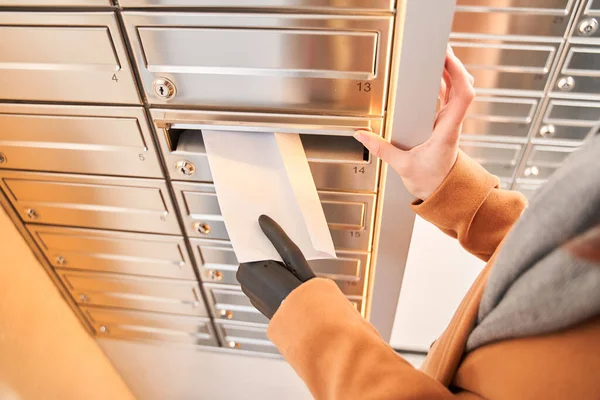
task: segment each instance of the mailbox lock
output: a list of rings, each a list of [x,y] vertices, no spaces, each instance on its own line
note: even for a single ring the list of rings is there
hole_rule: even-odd
[[[203,235],[207,235],[211,232],[211,228],[208,224],[200,222],[196,222],[193,226],[194,230]]]
[[[593,18],[585,18],[579,23],[578,28],[578,33],[582,36],[590,36],[597,32],[598,27],[598,23],[597,19]]]
[[[108,333],[108,328],[106,326],[102,325],[99,329],[100,332],[103,333]]]
[[[220,310],[219,312],[219,316],[222,318],[231,320],[233,318],[233,314],[231,311],[227,310]]]
[[[220,281],[223,279],[223,275],[221,271],[211,270],[208,271],[208,276],[210,280],[216,281]]]
[[[26,213],[27,213],[28,218],[35,220],[37,220],[39,217],[39,215],[35,209],[27,209]]]
[[[174,84],[169,80],[165,78],[159,78],[154,81],[152,85],[153,91],[156,97],[160,99],[168,101],[174,98],[176,94],[176,88]]]
[[[7,160],[6,156],[2,153],[0,153],[0,164],[2,164],[6,162]]]
[[[554,136],[555,132],[555,126],[551,124],[547,124],[549,125],[544,125],[540,128],[539,132],[540,136],[545,137],[550,137]]]
[[[569,76],[565,76],[565,77],[560,78],[557,83],[557,86],[560,90],[565,91],[569,91],[573,89],[575,85],[575,81],[573,77]]]
[[[67,265],[67,260],[62,256],[57,256],[56,259],[56,264],[60,266],[64,266]]]
[[[186,176],[190,176],[194,175],[196,168],[194,164],[186,160],[182,160],[177,162],[175,166],[178,172],[183,175]]]
[[[227,344],[228,347],[232,349],[236,349],[240,348],[240,347],[239,343],[238,343],[234,341],[229,341]]]

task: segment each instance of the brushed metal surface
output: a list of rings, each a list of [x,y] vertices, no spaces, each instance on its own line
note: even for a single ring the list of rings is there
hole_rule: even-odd
[[[183,238],[174,236],[132,233],[34,225],[27,225],[28,229],[52,266],[56,268],[128,274],[132,275],[149,276],[180,279],[196,280],[187,252]]]
[[[46,224],[93,228],[181,235],[180,229],[165,182],[158,180],[102,177],[94,176],[23,172],[0,170],[0,185],[23,221]],[[35,211],[35,217],[31,216],[31,210]]]
[[[457,4],[458,8],[465,8],[469,7],[481,9],[491,9],[512,11],[531,12],[544,12],[567,13],[575,2],[577,0],[457,0]]]
[[[517,140],[525,141],[529,132],[533,119],[539,103],[539,98],[529,98],[494,96],[485,96],[481,95],[476,98],[468,110],[466,117],[463,123],[462,135],[466,138],[480,138],[488,140],[496,138],[499,140]]]
[[[245,322],[253,324],[264,324],[265,328],[269,321],[266,317],[259,312],[250,302],[250,301],[242,291],[240,287],[229,285],[223,285],[208,283],[203,285],[207,294],[209,304],[209,308],[211,308],[216,320]],[[358,296],[346,296],[356,309],[362,312],[362,299]]]
[[[566,50],[566,57],[559,69],[560,73],[556,84],[552,89],[551,97],[559,98],[572,98],[600,100],[600,46],[596,46],[584,40],[578,40],[572,39],[569,44]],[[561,78],[570,79],[572,83],[568,88],[561,87]]]
[[[478,162],[491,173],[501,178],[512,178],[516,168],[519,157],[523,147],[521,144],[512,144],[461,140],[460,144],[460,148],[473,159]]]
[[[19,12],[0,12],[0,37],[11,38],[3,42],[0,57],[1,83],[0,100],[29,100],[71,102],[140,104],[140,100],[115,15],[111,12],[65,13]]]
[[[295,9],[311,11],[318,10],[346,10],[369,11],[393,11],[395,4],[395,0],[345,0],[342,2],[335,0],[120,0],[120,4],[124,7],[196,7],[219,8],[244,8]]]
[[[334,244],[337,250],[362,251],[370,251],[372,240],[372,230],[375,195],[369,194],[319,191],[319,195],[330,230]],[[214,185],[208,184],[172,182],[179,207],[182,212],[187,234],[191,238],[199,238],[228,240],[229,238],[219,206]],[[210,231],[205,234],[199,233],[195,228],[199,224],[205,224],[210,226]]]
[[[66,270],[57,270],[58,275],[70,292],[75,301],[81,305],[103,306],[119,308],[161,312],[168,313],[209,317],[197,283],[193,281],[139,277],[116,274],[89,272],[82,272]]]
[[[555,146],[539,145],[533,145],[526,158],[526,167],[521,175],[521,178],[528,178],[542,180],[548,179],[564,162],[569,155],[578,149],[578,147]]]
[[[241,324],[234,321],[215,321],[216,330],[224,346],[232,349],[252,351],[264,353],[279,354],[278,350],[272,342],[268,339],[265,325],[255,324]]]
[[[16,104],[0,104],[0,153],[5,155],[6,161],[0,164],[0,168],[43,171],[147,177],[162,177],[162,172],[143,108]]]
[[[236,276],[239,263],[236,257],[230,242],[219,240],[191,239],[194,254],[203,282],[235,285],[239,285]],[[338,251],[336,259],[313,260],[308,263],[318,276],[334,280],[345,294],[361,296],[364,294],[369,256],[367,252],[350,252]]]
[[[548,104],[543,117],[542,123],[535,137],[532,141],[535,143],[567,141],[580,142],[592,137],[600,132],[600,102],[578,101],[551,99]],[[548,127],[552,127],[552,134],[543,135],[544,129],[548,130]]]
[[[346,16],[286,14],[249,14],[124,12],[124,19],[148,101],[152,104],[170,104],[238,110],[267,110],[382,116],[384,111],[383,99],[386,93],[392,17],[386,16]],[[166,101],[155,96],[152,91],[152,82],[160,78],[168,78],[177,87],[177,94],[172,100]],[[192,47],[203,51],[190,51]]]
[[[378,118],[340,117],[301,115],[212,112],[152,109],[152,116],[158,135],[159,142],[171,179],[183,181],[212,182],[212,176],[201,135],[201,129],[258,132],[298,133],[302,135],[303,143],[317,189],[375,192],[379,170],[379,162],[373,157],[365,157],[364,148],[350,136],[358,129],[367,129],[380,134],[382,120]],[[189,161],[195,166],[195,173],[190,176],[180,173],[177,167],[178,162]],[[198,136],[195,140],[184,141],[180,140],[185,129],[190,134]]]
[[[570,18],[561,11],[540,9],[522,10],[499,9],[483,7],[457,7],[453,23],[451,38],[474,38],[478,37],[487,38],[513,36],[522,39],[531,40],[553,38],[559,39],[563,37],[568,27]]]
[[[536,44],[505,41],[486,41],[479,39],[477,40],[452,40],[450,43],[455,53],[475,79],[474,85],[478,93],[518,94],[524,92],[541,95],[546,87],[554,60],[560,43],[548,43]]]
[[[141,311],[123,310],[94,307],[81,307],[84,314],[98,336],[109,338],[117,338],[129,340],[144,340],[163,341],[199,345],[218,346],[216,336],[209,318],[203,317],[194,317]]]

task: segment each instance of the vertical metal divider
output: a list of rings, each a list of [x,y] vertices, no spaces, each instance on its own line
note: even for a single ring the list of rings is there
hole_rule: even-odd
[[[28,245],[31,251],[38,261],[42,266],[60,293],[63,298],[69,306],[75,313],[81,323],[88,332],[94,336],[95,330],[89,322],[75,301],[58,276],[56,272],[33,238],[29,231],[8,199],[1,187],[0,189],[0,206],[7,214],[21,235]]]
[[[568,41],[572,34],[575,28],[576,22],[583,11],[587,1],[585,0],[575,0],[567,27],[563,36],[563,41],[559,47],[558,52],[552,65],[548,80],[543,92],[541,99],[536,111],[527,136],[527,140],[522,151],[514,173],[510,189],[515,189],[519,178],[527,167],[527,160],[532,150],[532,141],[536,136],[542,123],[550,98],[549,94],[555,86],[557,79],[560,75],[559,69],[567,55],[566,50],[568,47]]]
[[[385,118],[385,138],[400,148],[411,148],[425,141],[431,136],[436,109],[439,86],[456,0],[397,0],[390,77]],[[383,339],[390,341],[414,224],[415,215],[408,205],[415,199],[405,187],[400,176],[393,171],[389,165],[383,163],[380,172],[369,285],[367,315],[371,323],[376,327]],[[424,42],[430,51],[423,52]],[[422,29],[425,21],[429,29]],[[424,112],[414,113],[415,108]]]
[[[139,95],[143,105],[146,121],[149,125],[154,146],[159,159],[164,180],[170,196],[174,211],[175,211],[177,218],[192,267],[198,284],[204,305],[210,317],[210,322],[217,342],[220,348],[224,346],[218,333],[214,315],[212,311],[209,307],[208,297],[204,289],[202,280],[189,237],[187,236],[184,222],[181,211],[177,202],[164,156],[163,156],[157,136],[158,135],[151,117],[150,106],[147,100],[140,75],[134,62],[133,51],[132,47],[126,32],[125,25],[122,14],[122,8],[119,6],[115,12],[117,22],[128,57],[127,61],[130,65],[135,79]],[[114,0],[116,6],[119,0]]]

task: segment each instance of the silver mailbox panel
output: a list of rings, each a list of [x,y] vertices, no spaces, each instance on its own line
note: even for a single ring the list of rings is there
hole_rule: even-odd
[[[0,104],[0,152],[3,156],[4,162],[0,162],[0,168],[78,173],[149,177],[162,177],[161,168],[148,125],[142,108],[73,106],[16,104]]]
[[[122,232],[90,230],[36,225],[28,225],[28,229],[52,266],[56,268],[63,268],[94,271],[169,278],[196,280],[187,252],[183,238],[174,236],[126,233]]]
[[[81,307],[86,318],[95,331],[97,335],[103,337],[139,340],[154,340],[199,345],[218,346],[216,336],[209,318],[171,315],[150,312],[112,309],[93,307]]]
[[[120,0],[120,4],[124,7],[196,7],[219,8],[264,8],[273,9],[277,8],[288,9],[295,9],[311,11],[318,10],[345,10],[368,11],[393,11],[395,4],[395,0],[346,0],[342,2],[335,0]]]
[[[56,6],[67,7],[71,6],[82,7],[93,7],[110,6],[112,5],[111,0],[0,0],[0,7],[5,6],[32,6],[41,7]]]
[[[240,288],[229,285],[204,284],[210,307],[212,308],[214,317],[225,321],[229,320],[259,324],[268,324],[269,320],[256,309]],[[362,301],[360,297],[354,296],[346,296],[358,311],[362,313]]]
[[[56,270],[65,287],[69,290],[75,301],[82,305],[102,306],[150,311],[207,317],[208,315],[198,284],[192,281],[127,276],[123,275],[91,272],[81,272],[66,270]]]
[[[493,97],[477,96],[468,110],[466,117],[463,123],[462,134],[490,138],[498,137],[509,138],[513,140],[519,139],[525,141],[528,135],[533,117],[538,105],[539,99],[535,98]]]
[[[474,85],[479,93],[491,93],[510,94],[514,92],[528,92],[541,94],[546,86],[552,65],[558,49],[558,44],[554,43],[542,44],[528,44],[504,41],[500,43],[477,40],[462,41],[454,40],[451,44],[454,52],[463,63],[475,79]]]
[[[560,69],[560,74],[557,78],[551,96],[556,97],[570,98],[573,97],[595,99],[600,99],[600,46],[593,46],[585,43],[570,43],[567,51],[567,55]]]
[[[522,177],[527,178],[544,180],[549,178],[564,162],[565,160],[570,154],[578,149],[578,147],[565,147],[538,145],[533,145],[527,157],[526,167],[523,172]]]
[[[198,239],[192,239],[191,242],[203,282],[207,283],[211,282],[224,284],[239,285],[236,276],[239,263],[236,257],[230,242],[225,241]],[[361,296],[363,295],[369,258],[369,253],[363,252],[348,252],[341,251],[337,252],[338,259],[327,260],[313,260],[308,262],[318,276],[333,279],[345,294]]]
[[[515,171],[518,159],[522,150],[522,144],[511,144],[471,141],[462,140],[459,147],[472,158],[478,162],[491,173],[501,178],[511,178]]]
[[[600,31],[598,23],[600,22],[600,0],[581,0],[587,3],[576,24],[573,32],[573,36],[584,38],[594,38],[596,39],[600,38]]]
[[[262,353],[279,354],[274,344],[268,339],[265,326],[257,324],[253,325],[249,324],[241,324],[234,321],[217,321],[215,325],[219,336],[224,346],[231,349],[260,352]]]
[[[334,244],[337,250],[347,250],[370,251],[371,247],[372,226],[375,201],[375,195],[319,191],[319,195],[332,236]],[[220,239],[225,240],[229,239],[223,218],[220,209],[214,185],[208,184],[173,182],[176,197],[182,213],[188,236],[194,238]]]
[[[453,37],[464,37],[476,35],[497,36],[528,36],[532,39],[542,36],[561,37],[565,34],[570,19],[569,14],[575,1],[570,0],[458,0],[452,28]]]
[[[22,219],[27,222],[93,228],[170,234],[181,235],[180,229],[165,182],[160,180],[115,178],[22,172],[0,170],[0,185]]]
[[[542,124],[534,140],[536,142],[541,142],[545,141],[552,142],[564,140],[569,141],[580,142],[600,132],[600,102],[591,102],[551,99],[545,111]]]
[[[213,182],[201,133],[201,129],[234,129],[238,131],[261,132],[297,133],[302,135],[303,142],[316,187],[325,190],[340,190],[370,192],[376,191],[379,164],[376,158],[369,156],[364,147],[350,136],[358,129],[366,129],[380,134],[382,122],[381,118],[340,117],[223,112],[213,112],[152,109],[153,121],[158,133],[159,143],[172,179],[184,181]],[[184,175],[177,166],[183,161],[189,161],[196,167],[193,175]],[[193,145],[184,144],[183,135],[193,133],[197,138]]]
[[[44,101],[140,104],[140,100],[115,15],[111,12],[67,13],[17,12],[0,12],[0,37],[11,38],[3,42],[0,56],[1,84],[0,99],[11,100],[35,100]]]
[[[392,16],[350,16],[283,14],[160,13],[125,12],[124,17],[147,98],[151,104],[173,104],[203,107],[234,109],[287,110],[320,113],[348,113],[364,115],[383,115],[390,52]],[[173,82],[174,90],[157,84],[156,80],[165,78]],[[191,47],[203,51],[190,51]]]

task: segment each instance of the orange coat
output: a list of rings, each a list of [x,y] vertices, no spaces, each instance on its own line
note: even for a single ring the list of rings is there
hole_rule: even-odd
[[[417,370],[383,341],[377,332],[350,304],[332,281],[318,278],[308,281],[292,292],[284,301],[270,323],[268,335],[305,383],[316,399],[340,400],[423,399],[451,398],[464,399],[600,399],[600,318],[551,334],[501,341],[485,345],[465,354],[465,344],[476,320],[481,297],[500,244],[527,204],[520,193],[498,189],[499,181],[461,152],[454,167],[440,188],[426,201],[412,204],[418,214],[458,240],[465,249],[488,262],[460,305],[446,330],[434,344],[421,370]]]

